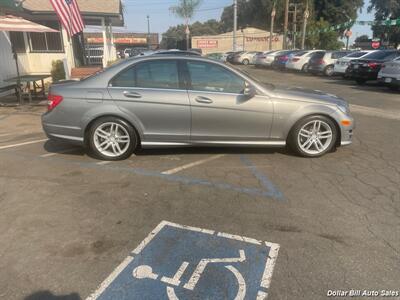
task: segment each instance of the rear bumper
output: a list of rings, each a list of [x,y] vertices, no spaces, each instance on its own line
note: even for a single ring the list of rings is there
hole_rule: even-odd
[[[324,71],[325,65],[309,65],[308,70],[311,73],[322,73]]]
[[[378,81],[386,85],[395,86],[400,86],[400,77],[396,77],[387,75],[383,75],[379,76],[378,74]]]
[[[358,71],[352,70],[348,70],[346,73],[347,76],[354,79],[374,80],[376,80],[378,76],[378,72],[374,72],[361,70],[356,70]]]
[[[48,113],[45,113],[42,117],[42,126],[43,130],[49,139],[60,140],[68,142],[73,144],[82,145],[84,144],[84,135],[81,128],[77,127],[65,126],[57,124],[54,124],[49,121]]]

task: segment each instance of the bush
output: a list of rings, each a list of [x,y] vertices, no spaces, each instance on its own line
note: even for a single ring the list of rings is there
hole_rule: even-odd
[[[66,78],[66,74],[64,69],[64,65],[62,61],[61,60],[57,60],[52,62],[52,67],[51,74],[53,82],[57,82],[58,81],[63,80]]]

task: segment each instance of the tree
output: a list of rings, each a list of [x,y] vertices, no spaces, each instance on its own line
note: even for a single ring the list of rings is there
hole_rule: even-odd
[[[170,9],[174,14],[181,18],[185,20],[185,26],[186,40],[187,50],[189,47],[189,22],[190,20],[193,16],[196,8],[201,4],[201,0],[179,0],[179,4],[175,6],[172,6]]]
[[[360,36],[355,39],[355,43],[369,42],[370,40],[369,36],[367,35],[362,35]]]
[[[369,12],[375,9],[375,20],[380,21],[388,19],[395,19],[400,18],[400,0],[371,0],[370,5],[368,8]],[[380,38],[383,40],[387,40],[396,47],[400,44],[400,26],[392,26],[376,25],[371,28],[373,29],[374,37]]]
[[[160,46],[167,49],[178,48],[178,42],[185,40],[185,26],[184,24],[176,26],[170,27],[162,36],[162,40]],[[203,23],[199,22],[196,22],[189,26],[190,32],[194,35],[215,35],[220,34],[224,32],[222,26],[221,22],[214,19],[212,19]]]
[[[306,48],[311,49],[334,50],[338,50],[344,47],[344,43],[338,40],[340,33],[333,31],[329,30],[330,24],[322,19],[318,21],[312,21],[307,28],[311,31],[319,31],[319,33],[314,34],[306,36]],[[324,30],[325,28],[325,32],[320,30]]]

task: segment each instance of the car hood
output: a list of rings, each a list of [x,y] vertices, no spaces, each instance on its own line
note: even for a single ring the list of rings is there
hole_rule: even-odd
[[[298,87],[288,87],[284,88],[275,88],[274,93],[276,98],[287,99],[293,100],[310,102],[326,104],[337,105],[343,105],[348,106],[347,102],[343,99],[335,95],[326,93],[318,90],[306,89]]]

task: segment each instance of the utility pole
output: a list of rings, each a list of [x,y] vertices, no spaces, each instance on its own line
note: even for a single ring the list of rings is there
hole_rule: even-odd
[[[288,31],[289,13],[289,0],[285,0],[285,10],[284,27],[284,41],[283,45],[284,49],[287,49],[287,35]]]
[[[302,33],[302,49],[305,49],[305,41],[307,26],[307,21],[309,17],[309,5],[308,0],[306,0],[306,8],[304,12],[303,28]]]
[[[234,17],[233,40],[233,51],[236,52],[237,50],[237,0],[234,0]]]
[[[147,44],[149,51],[151,47],[150,34],[150,17],[151,16],[147,15],[147,27],[148,31],[147,38]]]
[[[273,6],[271,14],[271,18],[270,31],[269,46],[269,50],[272,50],[272,43],[274,27],[274,20],[276,15],[275,2],[274,0],[273,5]]]
[[[297,29],[297,5],[295,2],[294,6],[293,23],[293,49],[297,48],[296,47],[296,43]]]

